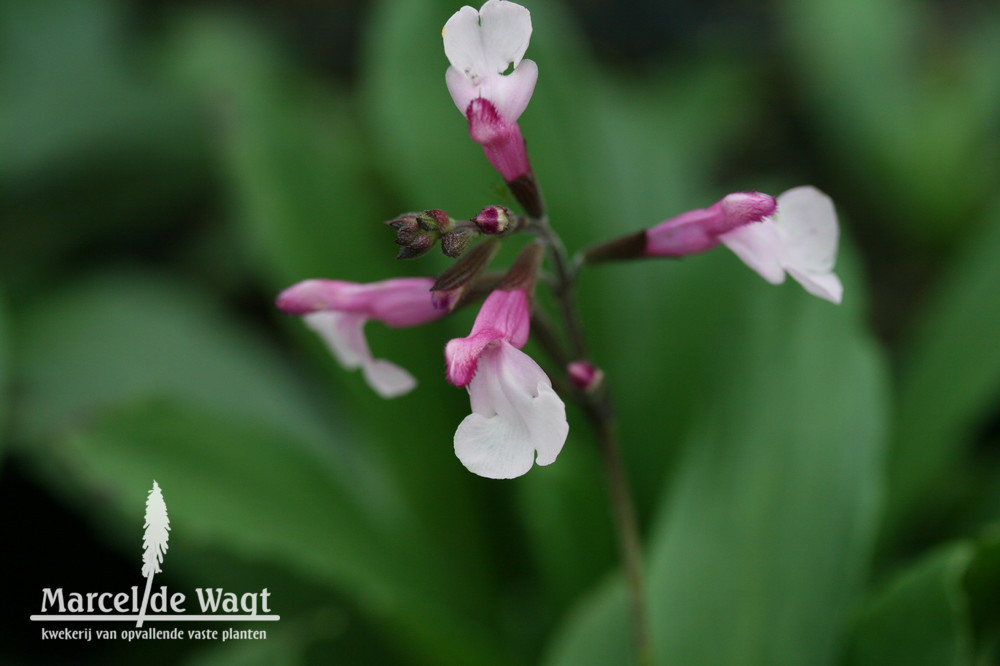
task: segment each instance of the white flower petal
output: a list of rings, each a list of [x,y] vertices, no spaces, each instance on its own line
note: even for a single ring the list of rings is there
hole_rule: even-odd
[[[347,369],[355,369],[360,367],[371,358],[371,353],[363,334],[363,328],[368,319],[363,314],[328,311],[319,311],[302,316],[306,325],[318,334],[341,365]]]
[[[804,273],[793,267],[789,266],[786,270],[797,282],[811,294],[837,304],[841,303],[843,291],[843,286],[838,276],[832,272],[824,273]]]
[[[473,411],[459,426],[455,435],[455,452],[465,467],[481,476],[498,479],[520,477],[529,470],[534,462],[544,466],[555,460],[565,441],[568,431],[564,404],[551,387],[550,381],[538,365],[524,353],[504,341],[486,350],[480,358],[478,372],[468,387]]]
[[[492,73],[503,73],[509,64],[513,63],[515,70],[519,65],[529,44],[532,29],[530,13],[524,6],[504,0],[488,0],[479,11],[484,54],[488,63],[492,68]]]
[[[508,75],[492,77],[484,80],[478,96],[488,99],[493,102],[500,116],[508,123],[513,123],[517,121],[526,108],[532,96],[537,81],[538,73],[537,65],[531,60],[524,60],[517,69]]]
[[[382,397],[389,398],[398,396],[408,392],[416,386],[416,380],[405,370],[388,361],[374,359],[363,333],[363,328],[368,319],[364,314],[329,311],[319,311],[302,316],[305,323],[320,336],[340,364],[347,369],[361,368],[368,385]]]
[[[785,273],[781,260],[781,250],[783,242],[777,228],[771,219],[766,219],[760,222],[745,225],[719,236],[720,240],[748,266],[772,284],[781,284],[785,279]]]
[[[522,6],[503,0],[489,0],[478,12],[470,6],[463,7],[448,20],[442,33],[446,55],[453,66],[478,85],[483,78],[503,73],[511,62],[515,68],[519,65],[527,48],[531,33],[530,13]]]
[[[362,366],[363,375],[371,388],[383,398],[393,398],[408,393],[416,387],[417,381],[408,371],[389,361],[378,359],[373,359]]]
[[[481,33],[479,14],[475,9],[469,6],[464,6],[449,18],[444,27],[442,33],[445,53],[451,65],[477,84],[479,78],[489,74],[489,67],[485,58]]]
[[[446,84],[454,102],[464,117],[467,116],[468,108],[472,101],[480,96],[480,86],[475,84],[460,70],[453,66],[448,68],[446,75]]]
[[[783,264],[787,267],[793,267],[802,272],[819,274],[828,273],[833,269],[837,253],[839,233],[836,214],[832,201],[828,196],[811,186],[802,186],[787,191],[779,196],[775,221],[784,242]]]

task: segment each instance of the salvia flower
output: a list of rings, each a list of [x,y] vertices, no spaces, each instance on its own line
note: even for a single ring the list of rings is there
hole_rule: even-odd
[[[774,212],[776,205],[774,197],[758,192],[731,193],[708,208],[689,211],[668,220],[650,229],[645,232],[645,255],[650,256],[678,257],[707,251],[720,244],[720,236],[748,224],[759,222]]]
[[[452,385],[468,387],[472,411],[460,424],[455,434],[454,443],[456,455],[467,469],[481,476],[498,479],[514,478],[525,474],[534,464],[545,465],[555,462],[568,433],[565,405],[552,388],[550,380],[536,362],[520,350],[528,339],[530,316],[529,296],[524,288],[494,290],[483,304],[468,337],[451,340],[446,346],[447,376]]]
[[[407,393],[416,386],[416,380],[407,371],[389,361],[373,358],[362,329],[369,319],[374,319],[392,327],[405,327],[417,325],[439,318],[449,311],[434,307],[430,292],[435,280],[428,278],[400,278],[365,284],[323,279],[310,279],[286,288],[277,298],[276,307],[290,314],[301,315],[306,324],[320,336],[340,363],[347,369],[360,369],[369,385],[382,397],[389,398]]]
[[[837,304],[842,300],[843,287],[839,277],[833,272],[838,247],[839,229],[835,209],[829,196],[810,186],[801,186],[787,191],[777,197],[777,210],[761,223],[741,227],[722,235],[719,239],[745,263],[769,282],[780,285],[788,273],[811,294]]]
[[[527,106],[535,87],[539,70],[533,61],[523,59],[532,31],[530,14],[526,8],[505,0],[488,0],[479,11],[465,5],[449,19],[442,32],[445,53],[451,64],[446,74],[446,84],[459,111],[468,119],[470,136],[482,146],[489,161],[509,183],[529,173],[530,169],[523,138],[517,121]],[[512,65],[514,70],[507,74],[503,73]]]

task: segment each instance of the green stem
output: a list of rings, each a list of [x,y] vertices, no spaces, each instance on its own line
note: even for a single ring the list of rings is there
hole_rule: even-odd
[[[616,422],[606,382],[592,392],[576,391],[575,395],[584,408],[595,430],[607,481],[619,551],[625,573],[629,601],[632,641],[637,663],[643,666],[652,666],[654,662],[649,634],[642,573],[641,545],[636,514],[626,473],[620,457]],[[571,263],[561,240],[550,228],[546,217],[534,221],[533,228],[548,249],[555,273],[553,291],[563,319],[575,359],[588,360],[583,328],[573,298],[576,275],[576,265]]]

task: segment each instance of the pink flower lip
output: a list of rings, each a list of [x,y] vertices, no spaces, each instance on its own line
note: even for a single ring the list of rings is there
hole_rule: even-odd
[[[506,290],[502,289],[495,289],[486,300],[476,318],[469,336],[448,341],[445,352],[448,382],[460,387],[468,385],[476,373],[480,357],[491,344],[497,341],[505,341],[519,349],[525,345],[528,338],[530,323],[530,307],[527,294],[523,289]]]

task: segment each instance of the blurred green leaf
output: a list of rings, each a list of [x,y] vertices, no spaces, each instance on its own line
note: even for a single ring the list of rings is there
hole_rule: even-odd
[[[738,348],[727,374],[717,375],[714,393],[704,397],[703,409],[674,482],[664,495],[649,548],[647,590],[657,659],[662,663],[696,664],[835,664],[845,636],[848,614],[863,581],[877,523],[879,486],[885,430],[883,370],[871,342],[860,331],[860,308],[837,308],[794,290],[753,284],[745,288]],[[599,654],[618,654],[619,663],[628,652],[628,637],[610,627],[598,628],[600,618],[615,617],[607,605],[619,603],[618,612],[624,618],[623,593],[605,591],[567,627],[553,649],[552,664],[607,663],[591,657],[594,634],[609,642]]]
[[[960,29],[938,30],[930,7],[897,0],[825,0],[811,3],[785,2],[778,5],[795,86],[802,88],[812,114],[824,127],[820,136],[847,174],[855,174],[851,185],[868,196],[878,209],[871,219],[876,223],[890,225],[895,236],[938,250],[942,242],[962,234],[967,219],[977,211],[986,197],[991,196],[1000,172],[1000,155],[986,139],[993,136],[993,120],[1000,109],[1000,85],[993,74],[1000,65],[1000,51],[982,48],[1000,35],[999,17],[995,13],[969,13]]]
[[[862,611],[855,633],[849,663],[855,666],[896,664],[938,666],[971,664],[972,640],[967,596],[963,587],[964,579],[975,551],[969,543],[958,543],[925,557],[915,565],[897,575],[882,592],[869,602]]]
[[[308,578],[348,589],[376,607],[387,604],[401,585],[392,578],[407,569],[392,565],[395,554],[381,543],[373,526],[366,519],[359,499],[346,492],[332,465],[293,434],[248,415],[225,415],[203,407],[187,406],[175,400],[160,399],[131,403],[106,411],[98,420],[54,446],[53,451],[90,492],[98,492],[133,523],[141,524],[146,488],[155,479],[161,487],[169,508],[174,542],[178,536],[202,545],[223,545],[240,554],[283,561]]]
[[[533,554],[541,573],[546,601],[558,609],[564,608],[615,562],[617,555],[604,480],[604,474],[584,415],[570,411],[570,433],[557,463],[545,469],[543,474],[529,473],[518,485],[518,508],[534,545]]]
[[[747,348],[688,447],[686,460],[664,507],[650,562],[650,594],[658,652],[670,663],[834,663],[843,639],[846,619],[865,575],[876,526],[887,408],[882,364],[870,340],[861,331],[860,310],[841,309],[798,292],[765,289],[760,298],[748,303],[741,344]]]
[[[19,317],[15,335],[21,349],[16,368],[23,386],[18,425],[20,435],[29,442],[44,440],[90,419],[110,405],[146,397],[169,396],[236,415],[245,415],[285,426],[308,441],[328,443],[332,426],[321,414],[314,395],[255,333],[225,314],[221,302],[214,302],[195,286],[148,273],[122,270],[78,279],[74,284],[36,299]]]
[[[620,577],[616,576],[602,582],[579,602],[565,620],[561,631],[555,634],[553,642],[543,663],[549,666],[602,666],[610,664],[636,664],[629,642],[631,633],[629,621],[628,601],[624,584]],[[671,663],[660,660],[655,663]]]
[[[1000,606],[995,602],[1000,596],[1000,529],[995,521],[982,535],[976,543],[977,549],[975,558],[971,563],[963,581],[969,602],[972,616],[972,628],[975,641],[976,663],[984,666],[996,663],[1000,657]]]
[[[29,282],[31,275],[49,270],[69,251],[114,229],[120,234],[137,238],[175,222],[181,207],[190,201],[205,174],[206,158],[191,101],[164,87],[137,41],[128,39],[126,3],[106,1],[41,0],[28,3],[0,2],[0,139],[5,147],[0,156],[0,175],[4,196],[0,198],[0,216],[18,224],[8,228],[0,245],[0,263],[5,275]]]
[[[955,475],[966,454],[971,431],[994,411],[1000,390],[1000,350],[996,333],[1000,328],[1000,302],[995,295],[1000,280],[1000,205],[996,205],[985,216],[979,232],[969,237],[955,253],[928,299],[923,312],[901,352],[899,386],[890,470],[889,518],[891,527],[898,528],[931,501],[939,505],[955,498]]]
[[[245,417],[224,416],[170,401],[157,400],[113,409],[89,427],[47,451],[46,466],[112,507],[134,524],[141,524],[144,489],[155,478],[160,484],[169,507],[172,529],[171,550],[183,549],[186,542],[195,547],[224,547],[247,557],[280,562],[302,576],[348,595],[385,628],[387,638],[404,637],[417,654],[424,651],[430,663],[463,663],[491,644],[480,627],[437,599],[438,584],[413,563],[410,551],[394,547],[393,535],[381,534],[367,516],[364,500],[351,496],[327,461],[285,431]],[[501,658],[483,663],[504,663]]]
[[[166,57],[177,79],[194,89],[222,131],[218,134],[221,165],[237,214],[238,231],[246,241],[250,257],[267,270],[273,284],[281,286],[300,279],[333,275],[362,281],[384,278],[393,270],[391,234],[380,225],[379,209],[372,204],[377,192],[366,177],[370,170],[368,152],[347,97],[332,81],[313,80],[284,54],[265,31],[254,27],[236,15],[199,13],[193,14],[179,24]]]

